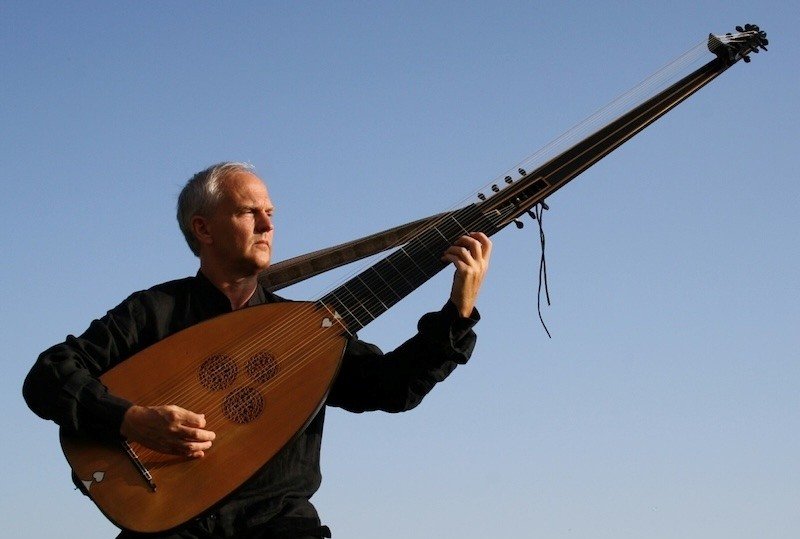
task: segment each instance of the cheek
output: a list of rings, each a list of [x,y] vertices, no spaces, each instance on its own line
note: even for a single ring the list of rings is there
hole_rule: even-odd
[[[243,241],[248,239],[253,236],[253,231],[252,224],[245,221],[240,221],[235,224],[235,235]]]

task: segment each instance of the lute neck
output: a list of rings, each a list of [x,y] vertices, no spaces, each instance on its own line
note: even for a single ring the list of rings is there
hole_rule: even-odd
[[[447,264],[441,261],[442,254],[461,235],[471,232],[483,232],[490,236],[506,226],[604,157],[713,80],[741,58],[749,62],[748,54],[767,48],[766,34],[753,25],[748,25],[743,29],[736,27],[741,33],[709,37],[708,47],[717,57],[694,71],[530,172],[520,169],[518,180],[505,176],[506,186],[492,185],[492,196],[478,195],[482,202],[430,218],[430,226],[396,251],[321,298],[320,302],[332,310],[335,317],[349,333],[353,334],[375,319],[442,270]]]
[[[394,252],[340,286],[322,298],[320,302],[334,311],[336,317],[349,334],[354,334],[449,265],[441,260],[444,251],[462,235],[472,232],[482,232],[490,236],[502,228],[495,216],[483,214],[474,204],[456,211],[444,214],[417,236]]]

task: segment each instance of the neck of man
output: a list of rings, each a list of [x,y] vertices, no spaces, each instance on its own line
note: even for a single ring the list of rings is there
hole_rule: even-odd
[[[209,280],[215,286],[229,299],[232,310],[240,309],[246,305],[254,293],[258,284],[257,273],[245,274],[241,274],[220,268],[201,260],[200,270]]]

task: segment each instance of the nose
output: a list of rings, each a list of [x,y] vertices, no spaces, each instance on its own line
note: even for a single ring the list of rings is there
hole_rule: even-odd
[[[273,220],[271,215],[265,211],[260,211],[256,213],[256,220],[255,224],[257,233],[265,233],[270,231],[274,229],[274,225]]]

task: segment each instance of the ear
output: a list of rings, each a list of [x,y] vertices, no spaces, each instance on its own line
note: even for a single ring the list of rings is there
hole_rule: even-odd
[[[213,243],[209,221],[204,216],[196,215],[191,218],[191,228],[194,235],[198,242],[202,245],[209,245]]]

